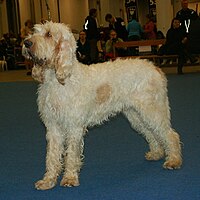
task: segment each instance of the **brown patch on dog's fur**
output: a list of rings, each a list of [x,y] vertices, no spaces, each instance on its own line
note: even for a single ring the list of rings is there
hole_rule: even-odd
[[[98,104],[101,104],[106,102],[106,100],[107,102],[111,94],[111,87],[110,85],[106,83],[107,84],[104,84],[98,87],[96,91],[96,97],[95,99]]]

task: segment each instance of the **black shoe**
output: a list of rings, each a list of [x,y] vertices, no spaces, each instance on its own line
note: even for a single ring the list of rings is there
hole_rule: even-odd
[[[182,75],[183,73],[182,69],[179,69],[178,67],[177,72],[179,75]]]
[[[183,75],[184,73],[182,71],[178,71],[178,75]]]

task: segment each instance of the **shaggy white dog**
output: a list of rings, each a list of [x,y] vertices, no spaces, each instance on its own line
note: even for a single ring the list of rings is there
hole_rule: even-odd
[[[39,24],[35,25],[33,34],[27,37],[24,43],[23,52],[26,57],[32,59],[35,64],[32,72],[35,79],[41,82],[38,89],[38,105],[41,118],[45,125],[47,130],[46,137],[47,141],[46,172],[42,180],[38,181],[35,185],[37,189],[44,190],[49,189],[55,186],[59,175],[64,170],[63,178],[61,182],[62,186],[79,186],[79,173],[81,168],[83,157],[84,136],[88,127],[99,124],[120,112],[124,113],[133,128],[143,135],[149,144],[150,150],[145,156],[147,160],[158,160],[165,157],[164,168],[171,169],[180,168],[182,163],[181,150],[179,136],[171,127],[169,106],[167,94],[167,82],[165,77],[161,70],[157,68],[149,61],[137,59],[130,59],[120,60],[87,66],[78,62],[76,58],[76,42],[68,26],[60,23],[47,22],[44,24]]]

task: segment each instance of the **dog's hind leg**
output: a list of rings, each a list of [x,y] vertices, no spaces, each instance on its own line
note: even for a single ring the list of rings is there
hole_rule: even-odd
[[[150,101],[145,102],[143,101],[138,104],[137,109],[144,123],[152,133],[156,139],[160,144],[164,150],[165,151],[166,159],[165,163],[164,163],[163,167],[169,169],[176,169],[181,167],[182,163],[181,148],[179,135],[174,131],[173,131],[171,127],[169,110],[167,97],[163,97],[160,99],[156,99],[154,98]]]
[[[46,164],[46,172],[42,180],[40,180],[37,182],[35,184],[36,189],[41,190],[45,190],[53,188],[56,185],[58,176],[61,172],[62,168],[62,157],[64,149],[63,140],[63,138],[58,130],[54,127],[49,130],[47,130],[47,136],[46,134],[47,144]]]
[[[65,158],[64,156],[65,164],[64,162],[65,168],[63,178],[61,181],[60,185],[65,187],[78,186],[79,184],[79,173],[82,165],[83,153],[84,142],[83,138],[84,130],[83,128],[74,128],[68,132],[66,142],[66,147]]]
[[[146,140],[149,145],[150,151],[146,153],[145,158],[148,160],[158,160],[164,157],[164,150],[156,139],[152,133],[145,124],[142,119],[138,112],[136,111],[132,108],[130,108],[123,112],[129,121],[133,129],[137,130],[136,131],[144,136]]]
[[[181,147],[180,138],[178,133],[176,132],[171,128],[170,128],[166,134],[166,140],[168,141],[165,148],[166,154],[167,155],[165,163],[163,165],[164,168],[169,169],[176,169],[180,168],[182,164]],[[165,138],[164,139],[165,141]]]

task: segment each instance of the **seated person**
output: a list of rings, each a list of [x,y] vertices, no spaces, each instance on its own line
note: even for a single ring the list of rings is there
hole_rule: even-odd
[[[188,58],[192,61],[190,62],[194,62],[192,58],[189,54],[186,47],[187,41],[187,39],[185,31],[180,27],[180,23],[179,19],[175,18],[172,21],[170,29],[167,31],[166,38],[166,42],[163,46],[162,45],[158,51],[158,55],[179,55],[178,62],[178,74],[182,74],[182,68],[184,63],[187,59]]]
[[[136,41],[141,40],[142,36],[143,38],[144,32],[143,28],[142,28],[140,23],[133,17],[132,16],[132,20],[128,23],[127,27],[128,35],[128,41]],[[128,55],[132,56],[133,55],[138,55],[138,47],[129,47],[128,50]]]
[[[145,38],[148,39],[156,39],[156,34],[157,30],[155,29],[157,29],[155,24],[153,20],[153,17],[149,14],[146,15],[147,20],[146,24],[144,26]]]
[[[117,37],[117,34],[115,30],[111,30],[109,36],[111,37],[109,38],[111,39],[107,40],[106,45],[106,59],[110,59],[114,58],[114,47],[115,49],[114,44],[116,44],[118,42],[123,42],[123,40],[122,39]],[[123,49],[118,49],[116,50],[118,55],[121,56],[127,55],[126,54],[126,49],[122,48]]]
[[[140,23],[137,21],[135,20],[137,19],[132,18],[132,20],[128,23],[127,27],[128,35],[128,41],[136,41],[141,39],[143,34],[144,34],[144,32],[143,28],[142,28]]]
[[[102,30],[100,33],[100,38],[97,42],[98,56],[98,62],[104,62],[105,60],[105,50],[106,46],[105,48],[106,44],[106,40],[105,37],[106,37],[104,32]]]
[[[119,38],[123,39],[123,41],[126,41],[128,36],[128,35],[125,24],[124,20],[120,17],[114,17],[112,14],[108,13],[107,15],[106,13],[105,20],[105,21],[109,23],[109,29],[111,30],[115,30]]]
[[[79,32],[79,39],[77,41],[77,48],[76,53],[78,61],[84,64],[90,65],[89,64],[91,63],[90,52],[90,45],[87,39],[86,38],[86,32],[82,30],[82,31]]]

